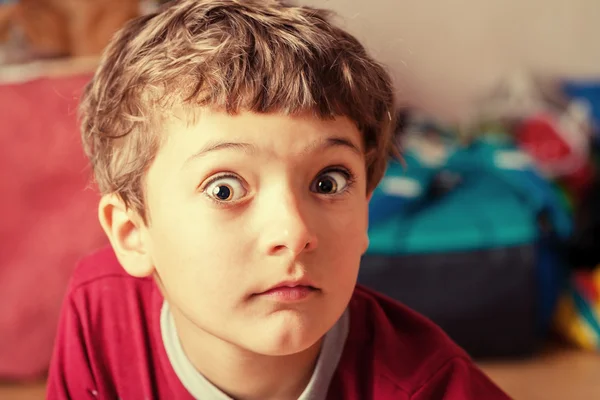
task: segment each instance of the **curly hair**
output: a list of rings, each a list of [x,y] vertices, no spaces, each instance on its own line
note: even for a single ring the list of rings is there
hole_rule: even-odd
[[[244,111],[293,115],[309,112],[322,119],[344,116],[352,120],[362,134],[365,148],[368,191],[372,190],[383,176],[388,158],[397,152],[393,135],[396,114],[392,82],[384,67],[371,58],[357,39],[332,23],[332,14],[326,10],[289,5],[279,0],[182,0],[169,2],[156,12],[133,19],[118,32],[105,50],[99,67],[83,94],[80,107],[81,131],[84,148],[91,162],[97,184],[102,193],[116,193],[128,208],[133,208],[145,219],[143,179],[161,144],[160,125],[175,107],[206,107],[234,114]]]

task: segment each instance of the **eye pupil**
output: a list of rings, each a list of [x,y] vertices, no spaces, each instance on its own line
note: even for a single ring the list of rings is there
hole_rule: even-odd
[[[229,186],[225,185],[220,185],[215,187],[212,194],[220,200],[226,200],[230,199],[232,193],[232,189]]]
[[[329,178],[324,178],[320,180],[319,181],[317,186],[319,192],[322,193],[326,194],[334,192],[336,190],[337,186],[336,182],[333,179]]]

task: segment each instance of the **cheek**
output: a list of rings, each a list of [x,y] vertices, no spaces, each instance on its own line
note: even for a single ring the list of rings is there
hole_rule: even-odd
[[[339,212],[330,213],[321,226],[321,235],[320,246],[327,255],[333,259],[338,259],[342,262],[347,263],[358,263],[360,258],[368,246],[368,238],[367,234],[368,224],[368,204],[366,200],[361,201],[357,201],[353,206]]]
[[[365,234],[368,228],[368,204],[367,199],[361,199],[357,199],[349,206],[334,213],[332,213],[330,218],[328,218],[328,224],[335,233],[335,234],[343,236],[351,240],[358,240]]]
[[[238,282],[243,271],[236,267],[244,265],[240,262],[239,249],[236,230],[227,229],[222,226],[215,226],[200,216],[192,216],[187,212],[182,219],[170,212],[169,219],[155,220],[152,233],[153,255],[156,269],[170,298],[177,296],[183,303],[200,305],[204,303],[208,306],[227,304],[236,300],[236,289],[231,282]]]

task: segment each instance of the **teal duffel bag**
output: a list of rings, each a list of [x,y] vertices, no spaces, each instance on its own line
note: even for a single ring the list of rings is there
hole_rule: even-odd
[[[571,219],[552,186],[533,169],[526,156],[507,142],[485,137],[467,147],[453,146],[439,164],[421,163],[418,151],[407,148],[405,165],[393,162],[373,196],[370,206],[369,248],[362,261],[359,282],[392,296],[434,320],[471,354],[479,357],[527,354],[532,352],[547,329],[562,284],[561,243],[571,232]]]

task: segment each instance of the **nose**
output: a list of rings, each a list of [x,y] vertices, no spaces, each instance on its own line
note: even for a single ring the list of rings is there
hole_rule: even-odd
[[[310,223],[311,217],[311,206],[303,202],[294,196],[288,195],[283,200],[280,196],[278,200],[270,203],[266,209],[267,223],[262,235],[263,247],[265,253],[269,255],[275,255],[289,253],[293,258],[304,252],[308,252],[317,248],[318,243],[316,234]]]

